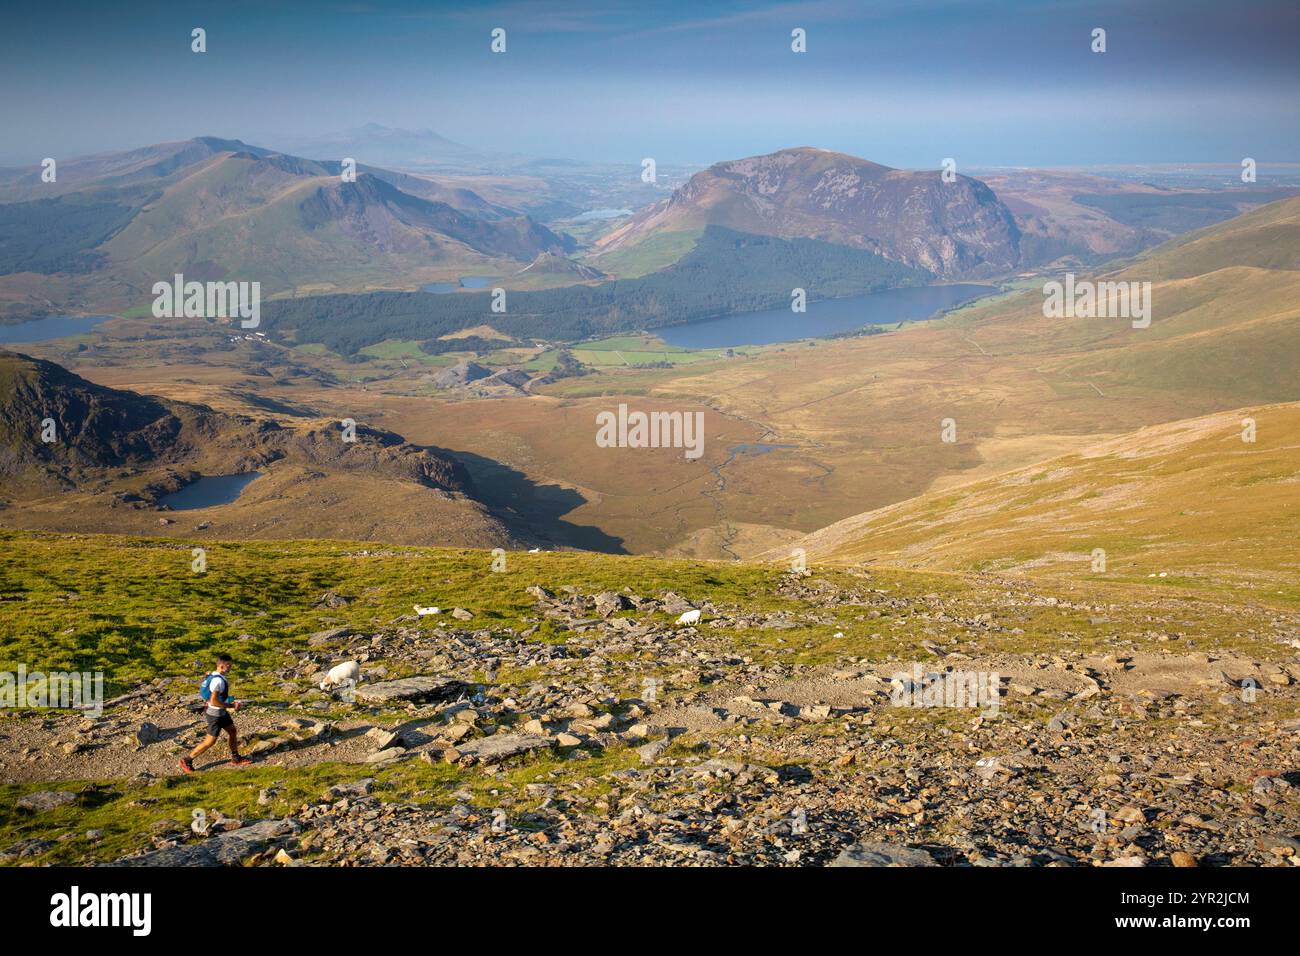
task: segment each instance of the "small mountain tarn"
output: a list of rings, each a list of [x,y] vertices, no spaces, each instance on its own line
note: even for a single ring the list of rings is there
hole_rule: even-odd
[[[176,491],[162,496],[159,500],[159,504],[175,511],[193,510],[231,503],[237,500],[247,485],[260,476],[259,471],[242,474],[213,476],[202,476]]]

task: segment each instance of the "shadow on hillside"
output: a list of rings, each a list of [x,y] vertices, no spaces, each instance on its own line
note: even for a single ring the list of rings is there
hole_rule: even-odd
[[[474,496],[490,508],[515,535],[538,544],[572,548],[610,554],[628,554],[621,538],[609,535],[595,527],[579,525],[562,520],[562,516],[584,504],[586,499],[577,491],[550,484],[538,484],[522,473],[493,459],[467,452],[427,446],[429,450],[458,460],[467,468],[474,483]]]

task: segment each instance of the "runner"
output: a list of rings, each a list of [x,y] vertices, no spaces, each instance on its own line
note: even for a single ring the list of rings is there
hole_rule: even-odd
[[[193,761],[215,744],[223,730],[228,734],[233,766],[248,766],[253,762],[239,754],[237,732],[230,710],[240,710],[244,704],[230,696],[228,674],[234,662],[229,655],[219,654],[216,670],[208,675],[199,691],[206,704],[207,736],[189,755],[181,759],[180,766],[183,772],[188,774],[195,772]]]

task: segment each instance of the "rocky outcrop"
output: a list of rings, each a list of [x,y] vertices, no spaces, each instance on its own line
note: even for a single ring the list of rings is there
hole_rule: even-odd
[[[192,446],[193,433],[220,416],[203,406],[187,406],[180,409],[164,400],[98,385],[73,374],[57,364],[0,349],[0,475],[14,475],[35,466],[64,472],[90,468],[136,466],[162,459],[179,460]]]
[[[237,866],[250,857],[264,850],[274,842],[291,837],[302,828],[293,820],[270,820],[259,821],[221,832],[196,843],[172,846],[121,859],[110,865],[121,867],[198,867]]]
[[[280,460],[417,482],[450,494],[472,494],[472,481],[464,466],[454,459],[406,442],[401,435],[357,424],[353,440],[343,441],[342,423],[282,425],[274,420],[227,414],[202,405],[180,402],[97,385],[51,362],[0,349],[0,476],[19,476],[40,488],[55,482],[67,489],[104,480],[108,468],[154,473],[149,482],[132,500],[149,502],[205,474],[247,473]]]

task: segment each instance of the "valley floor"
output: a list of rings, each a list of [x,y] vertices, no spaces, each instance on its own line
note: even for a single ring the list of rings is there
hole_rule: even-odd
[[[269,864],[788,865],[921,863],[948,866],[1147,866],[1300,865],[1300,616],[1290,605],[1081,575],[1077,581],[817,567],[803,574],[773,565],[511,552],[497,573],[489,553],[322,542],[207,543],[207,572],[193,573],[188,542],[0,531],[0,669],[103,671],[112,700],[98,718],[61,711],[7,710],[0,721],[0,861],[11,864],[119,862],[130,865]],[[231,769],[224,741],[202,758],[198,775],[181,777],[175,763],[203,732],[193,705],[199,680],[218,650],[235,655],[234,692],[254,705],[236,717],[255,765]],[[932,673],[945,683],[966,674],[998,693],[959,707],[924,696]],[[347,659],[360,660],[363,679],[352,702],[316,687],[324,670]],[[386,697],[394,680],[427,677],[422,698]],[[702,611],[698,625],[674,623],[689,608]],[[441,614],[416,617],[414,605],[439,605]]]

